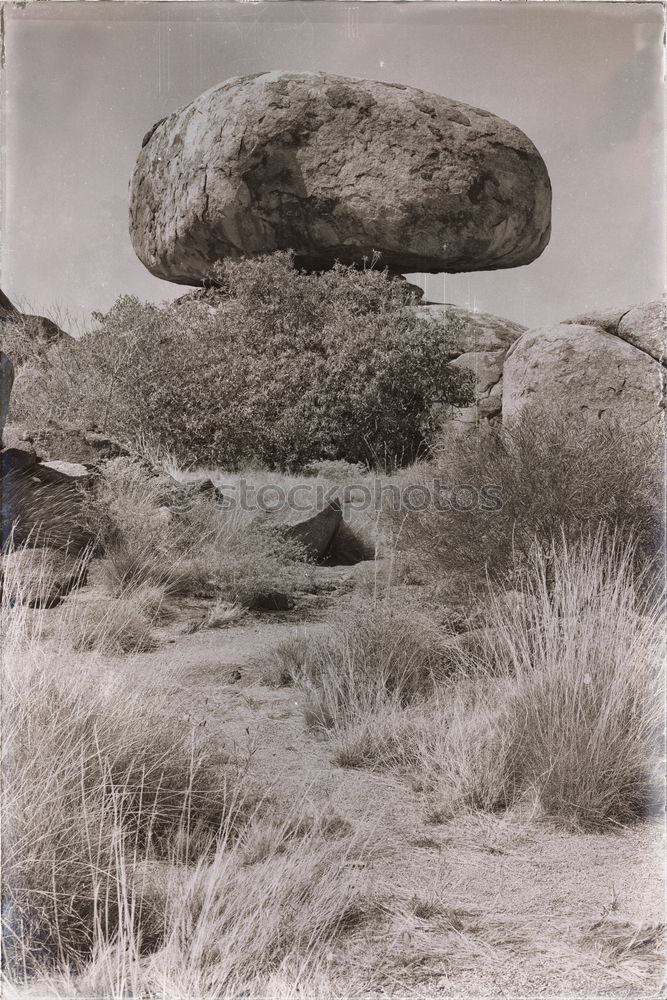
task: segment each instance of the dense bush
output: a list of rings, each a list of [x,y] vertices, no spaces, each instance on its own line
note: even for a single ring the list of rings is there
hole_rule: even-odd
[[[143,304],[131,296],[121,297],[106,315],[97,315],[98,328],[81,339],[48,383],[33,371],[31,396],[48,397],[50,414],[94,424],[125,438],[141,435],[171,449],[181,461],[234,466],[255,461],[274,467],[297,468],[312,460],[326,459],[399,464],[413,459],[435,430],[431,411],[436,402],[465,402],[470,396],[470,376],[450,367],[451,354],[441,329],[417,317],[409,290],[383,272],[339,266],[319,275],[296,271],[291,253],[280,254],[221,265],[213,273],[214,286],[165,306]],[[35,405],[26,398],[27,384],[18,390],[16,409]]]
[[[622,542],[632,542],[638,565],[654,564],[658,570],[663,546],[661,497],[663,468],[658,434],[647,428],[637,429],[619,423],[578,420],[537,411],[527,412],[519,423],[454,441],[435,454],[433,463],[421,464],[404,473],[405,484],[421,485],[433,493],[437,483],[439,505],[430,504],[423,510],[389,512],[400,532],[401,546],[414,549],[421,561],[440,579],[447,574],[464,574],[468,579],[503,578],[513,569],[524,564],[536,539],[548,548],[552,538],[575,541],[604,525]]]

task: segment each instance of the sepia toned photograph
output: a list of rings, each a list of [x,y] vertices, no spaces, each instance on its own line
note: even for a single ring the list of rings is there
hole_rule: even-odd
[[[659,999],[665,992],[665,220],[664,4],[657,2],[242,0],[25,0],[0,7],[0,373],[2,548],[0,553],[2,997],[11,1000],[476,1000]]]

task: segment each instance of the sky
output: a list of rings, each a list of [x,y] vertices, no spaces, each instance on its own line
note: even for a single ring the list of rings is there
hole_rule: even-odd
[[[154,123],[228,77],[274,69],[329,72],[406,84],[485,108],[519,126],[537,146],[547,166],[553,186],[552,239],[543,254],[531,264],[509,270],[420,277],[429,298],[497,314],[532,327],[558,322],[586,309],[628,305],[658,297],[663,292],[665,268],[664,129],[661,4],[648,3],[488,3],[482,2],[348,3],[343,0],[289,0],[258,3],[63,2],[5,6],[4,145],[1,287],[19,307],[55,317],[72,332],[96,310],[106,310],[124,292],[155,302],[174,298],[188,289],[151,276],[135,256],[128,233],[128,183],[144,132]]]

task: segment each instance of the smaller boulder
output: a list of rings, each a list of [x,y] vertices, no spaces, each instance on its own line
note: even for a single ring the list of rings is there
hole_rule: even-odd
[[[3,471],[0,487],[2,502],[2,540],[5,545],[11,538],[15,546],[26,544],[52,547],[72,553],[79,553],[93,543],[93,536],[85,515],[85,492],[79,480],[37,463],[23,468],[12,457],[14,450],[9,449],[3,453]],[[9,453],[11,462],[6,459]]]
[[[320,561],[326,557],[340,525],[342,516],[342,508],[338,499],[332,499],[319,511],[314,507],[305,511],[301,511],[290,508],[274,511],[260,511],[257,516],[261,523],[278,527],[284,537],[295,540],[301,544],[310,558]]]
[[[91,477],[91,470],[83,464],[63,461],[52,461],[50,462],[41,462],[40,466],[42,470],[51,470],[62,476],[77,480],[83,484],[88,482]]]
[[[460,438],[498,418],[501,408],[502,377],[505,358],[511,348],[526,331],[522,325],[491,314],[470,311],[460,307],[446,304],[419,307],[418,314],[422,317],[442,324],[443,336],[451,345],[452,351],[459,353],[451,363],[453,368],[472,370],[474,378],[474,401],[469,405],[461,407],[435,405],[433,415],[440,425],[440,443]],[[453,319],[461,322],[449,323]]]
[[[505,351],[524,333],[526,328],[520,324],[488,313],[472,311],[456,305],[446,303],[422,305],[417,307],[417,315],[421,318],[441,325],[444,334],[451,337],[453,349],[460,353],[496,351]],[[453,320],[462,320],[463,328],[455,331],[451,328],[448,333],[448,321]]]
[[[375,518],[363,511],[353,510],[350,514],[346,513],[332,542],[328,555],[330,562],[335,565],[353,565],[363,561],[374,560],[376,552],[376,537],[377,523]]]
[[[28,430],[38,454],[43,461],[61,461],[80,464],[94,465],[102,461],[120,457],[128,457],[130,453],[128,449],[118,442],[106,435],[98,432],[83,429],[74,425],[50,421],[46,426]]]
[[[618,327],[621,318],[629,309],[616,307],[607,309],[585,311],[570,319],[563,320],[561,324],[583,326],[591,326],[599,328],[613,335],[617,335]]]
[[[452,367],[469,370],[473,372],[475,380],[475,396],[479,398],[487,395],[502,377],[503,369],[504,355],[503,351],[479,351],[464,353],[451,362]]]
[[[34,449],[31,443],[27,441],[16,441],[12,447],[5,447],[2,451],[2,475],[3,477],[14,472],[31,468],[37,464],[37,457]]]

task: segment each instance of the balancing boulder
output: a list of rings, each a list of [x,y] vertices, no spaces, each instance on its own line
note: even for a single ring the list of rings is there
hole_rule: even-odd
[[[145,136],[130,185],[130,231],[136,253],[151,273],[163,279],[190,285],[204,284],[214,261],[293,248],[298,266],[313,270],[327,269],[337,261],[360,265],[379,251],[381,264],[394,272],[455,272],[509,268],[529,263],[542,253],[550,237],[551,186],[545,164],[532,142],[515,126],[483,109],[402,85],[348,78],[324,73],[272,72],[228,79],[153,126]]]

